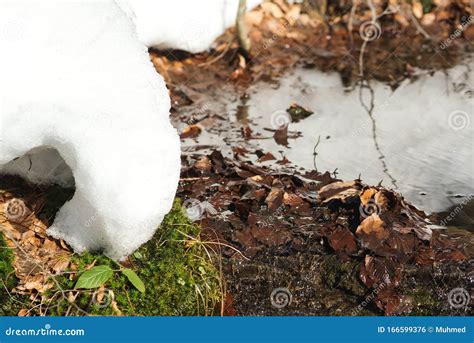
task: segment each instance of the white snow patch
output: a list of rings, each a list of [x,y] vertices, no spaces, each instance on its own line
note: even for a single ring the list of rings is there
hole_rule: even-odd
[[[154,0],[119,0],[118,2],[131,17],[135,20],[139,37],[145,45],[159,49],[178,49],[196,53],[209,49],[216,38],[235,23],[239,0],[208,0],[204,1],[190,0],[176,0],[163,2]],[[262,0],[248,0],[247,9],[252,9],[262,2]]]
[[[20,175],[34,182],[43,183],[75,184],[76,190],[73,198],[62,207],[48,233],[55,237],[64,239],[78,252],[85,250],[103,250],[108,256],[118,259],[128,255],[150,238],[172,205],[179,177],[180,161],[179,137],[169,121],[170,100],[164,81],[154,70],[145,47],[137,40],[134,25],[114,1],[0,1],[0,152],[0,172]]]

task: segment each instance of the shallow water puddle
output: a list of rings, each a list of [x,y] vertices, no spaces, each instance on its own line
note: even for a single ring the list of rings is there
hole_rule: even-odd
[[[364,182],[375,185],[382,180],[384,185],[398,190],[416,205],[427,211],[438,211],[446,209],[463,198],[452,198],[459,194],[468,195],[474,192],[473,126],[470,122],[472,118],[472,80],[467,66],[458,66],[445,75],[439,71],[434,76],[424,75],[411,84],[408,80],[393,92],[385,85],[373,82],[371,86],[374,91],[374,106],[371,117],[361,103],[360,96],[368,108],[372,98],[368,89],[345,92],[337,74],[326,74],[313,70],[299,70],[281,80],[278,88],[263,83],[254,87],[249,102],[249,118],[261,126],[275,128],[275,124],[285,120],[278,117],[286,114],[284,110],[293,102],[316,112],[306,119],[289,125],[289,131],[301,131],[303,137],[289,141],[288,149],[271,140],[260,141],[263,148],[274,152],[283,151],[290,161],[306,168],[314,168],[313,150],[318,140],[316,166],[321,171],[337,169],[338,176],[344,179],[358,178],[359,173]]]
[[[365,87],[362,92],[358,86],[352,91],[345,90],[337,73],[328,74],[315,70],[297,69],[273,84],[263,82],[251,86],[245,99],[231,96],[217,97],[211,101],[227,102],[226,111],[231,114],[231,122],[217,120],[218,125],[204,132],[197,140],[185,140],[185,148],[197,144],[231,145],[245,141],[240,133],[241,126],[248,124],[256,135],[264,139],[251,139],[246,142],[253,147],[272,152],[279,159],[283,153],[293,164],[310,170],[314,168],[314,161],[319,171],[337,171],[338,178],[353,179],[360,175],[363,181],[369,184],[377,184],[383,180],[383,185],[401,192],[412,203],[428,212],[439,212],[464,201],[469,195],[474,193],[474,169],[472,107],[473,78],[470,74],[472,63],[458,66],[445,73],[437,72],[431,76],[422,71],[416,81],[405,81],[394,91],[382,83],[372,82],[373,98],[369,89]],[[276,144],[271,131],[289,120],[286,110],[293,102],[315,112],[307,118],[289,124],[289,133],[301,132],[298,138],[290,139],[288,147]],[[370,113],[372,98],[374,107]],[[313,154],[316,144],[316,160]],[[212,100],[206,99],[204,105]]]

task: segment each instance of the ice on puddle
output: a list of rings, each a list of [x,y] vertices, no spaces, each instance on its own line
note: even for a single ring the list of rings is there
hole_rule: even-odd
[[[208,0],[204,1],[190,0],[175,0],[166,2],[149,0],[119,0],[118,2],[127,13],[135,20],[139,38],[149,47],[160,49],[178,49],[196,53],[209,49],[216,38],[224,32],[226,28],[235,24],[239,0]],[[263,0],[248,0],[247,5],[248,10],[260,4]]]
[[[36,183],[75,184],[76,190],[73,198],[62,207],[48,233],[69,243],[76,251],[99,250],[116,259],[126,256],[150,238],[172,205],[179,177],[180,161],[179,137],[169,121],[170,100],[164,81],[154,70],[145,47],[137,39],[133,23],[114,1],[0,1],[0,142],[0,172],[20,175]]]

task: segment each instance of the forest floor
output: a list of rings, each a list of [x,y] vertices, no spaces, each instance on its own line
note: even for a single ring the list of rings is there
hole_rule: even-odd
[[[326,22],[303,6],[276,1],[262,6],[248,15],[252,48],[249,55],[238,48],[232,28],[219,38],[213,51],[195,56],[173,51],[151,51],[152,62],[168,84],[172,99],[172,117],[183,138],[182,177],[178,194],[210,240],[223,242],[240,250],[222,248],[225,278],[228,284],[226,313],[244,315],[278,315],[419,314],[464,314],[470,307],[453,308],[447,299],[453,288],[472,290],[472,255],[474,240],[472,232],[456,229],[438,230],[435,219],[409,205],[399,194],[383,187],[368,187],[358,180],[347,182],[337,181],[337,174],[314,170],[303,170],[283,156],[279,156],[255,147],[260,139],[274,139],[277,144],[286,146],[301,133],[288,131],[288,122],[262,131],[247,118],[245,106],[237,108],[234,122],[228,120],[226,102],[245,102],[250,86],[262,81],[278,87],[278,79],[295,68],[314,69],[338,72],[346,89],[370,88],[372,79],[385,82],[395,89],[405,79],[416,80],[419,75],[453,67],[473,48],[474,27],[461,24],[472,18],[468,9],[454,4],[420,13],[410,8],[378,11],[377,20],[373,22],[370,10],[363,7]],[[297,104],[288,104],[287,112],[294,123],[313,113]],[[213,136],[225,137],[217,143]]]
[[[362,4],[356,8],[330,7],[325,19],[312,9],[277,0],[265,3],[247,15],[252,45],[250,53],[242,51],[237,45],[233,29],[227,30],[216,42],[215,48],[208,52],[194,55],[179,51],[150,51],[151,61],[169,86],[172,102],[172,121],[180,131],[183,146],[181,179],[178,194],[190,219],[201,227],[200,235],[192,230],[178,239],[187,248],[198,246],[199,261],[191,274],[176,275],[170,271],[168,278],[197,289],[209,289],[197,298],[187,291],[169,296],[163,289],[159,296],[167,296],[178,304],[185,299],[182,312],[170,313],[171,304],[164,304],[152,314],[210,314],[209,307],[216,306],[215,314],[234,315],[463,315],[471,313],[474,239],[472,232],[454,228],[446,230],[437,225],[437,219],[414,207],[395,191],[382,186],[365,185],[361,180],[340,181],[335,172],[302,169],[283,155],[275,156],[248,143],[270,138],[283,147],[300,134],[290,131],[285,121],[260,133],[246,117],[245,108],[237,112],[238,122],[229,122],[225,102],[245,101],[250,86],[262,81],[278,86],[278,79],[296,67],[338,72],[346,89],[371,89],[371,80],[386,82],[394,89],[405,79],[417,80],[418,75],[454,67],[473,49],[474,29],[470,9],[462,2],[428,8],[416,6],[388,7],[374,12]],[[6,243],[15,250],[14,271],[0,265],[0,272],[10,276],[0,297],[17,297],[4,312],[19,311],[19,315],[52,314],[41,307],[51,301],[51,289],[57,289],[44,274],[46,268],[51,275],[70,273],[69,285],[78,278],[78,267],[89,269],[102,259],[87,258],[87,263],[75,260],[65,243],[44,237],[44,229],[51,221],[55,212],[71,195],[70,191],[53,188],[46,190],[2,179],[1,196],[23,199],[34,216],[25,216],[30,220],[16,236],[16,244]],[[106,303],[111,306],[109,314],[133,314],[126,304],[136,305],[137,291],[118,276],[116,282],[127,296],[106,294]],[[311,115],[312,110],[290,103],[286,114],[295,122]],[[36,266],[27,265],[19,247],[33,246]],[[140,272],[141,254],[129,258],[123,265]],[[62,306],[60,314],[80,314],[77,309]],[[77,290],[59,298],[77,302]],[[183,263],[196,264],[196,260],[179,260],[177,273],[182,273]],[[205,140],[207,133],[224,137],[223,141]],[[189,304],[199,297],[198,306],[206,310],[194,311]],[[216,267],[209,267],[207,257],[210,251]],[[105,298],[103,289],[92,297]],[[10,283],[13,273],[18,279],[15,285]],[[188,229],[189,222],[180,223]],[[34,304],[33,310],[24,303]]]

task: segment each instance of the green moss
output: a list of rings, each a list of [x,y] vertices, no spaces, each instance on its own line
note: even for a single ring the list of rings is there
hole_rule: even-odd
[[[421,0],[421,3],[423,7],[423,11],[425,14],[430,12],[433,6],[433,0]]]
[[[8,290],[10,290],[16,286],[17,280],[14,273],[14,269],[12,265],[14,257],[13,252],[7,245],[2,233],[0,233],[0,316],[13,315],[17,314],[21,307],[21,300],[19,296],[10,294]]]
[[[439,308],[440,310],[439,302],[436,298],[433,293],[431,289],[426,289],[425,284],[423,287],[419,287],[412,290],[411,295],[409,291],[408,293],[412,296],[414,300],[415,305],[411,314],[412,315],[422,316],[431,315],[439,315]]]
[[[350,261],[344,262],[334,255],[329,255],[322,264],[322,270],[323,280],[326,285],[332,288],[336,288],[344,291],[356,296],[364,296],[366,291],[364,287],[361,283],[358,274],[359,269],[357,261]]]
[[[120,271],[122,266],[102,255],[86,253],[82,255],[73,257],[73,264],[78,272],[73,274],[67,273],[55,278],[63,290],[72,290],[81,272],[95,261],[95,266],[102,265],[107,265],[116,271],[113,276],[104,286],[109,290],[102,301],[102,306],[94,301],[94,291],[80,291],[79,295],[75,298],[73,306],[61,297],[57,297],[58,286],[47,294],[51,297],[51,315],[78,314],[87,313],[105,315],[117,314],[112,305],[104,306],[113,298],[119,310],[125,315],[209,315],[214,313],[215,309],[221,298],[219,274],[206,252],[206,247],[199,239],[200,228],[192,224],[184,214],[178,200],[171,211],[166,217],[153,238],[130,257],[131,266],[127,266],[134,270],[145,284],[147,291],[143,294],[135,289]]]

